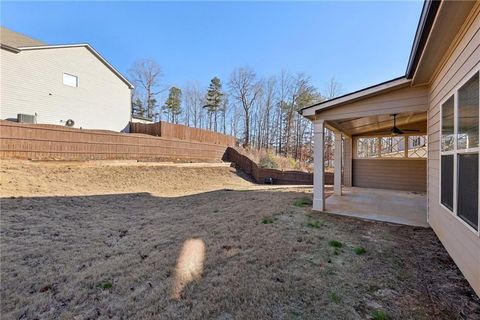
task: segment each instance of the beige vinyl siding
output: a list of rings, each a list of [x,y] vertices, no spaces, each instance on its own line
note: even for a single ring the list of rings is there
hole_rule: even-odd
[[[428,104],[428,87],[408,87],[368,98],[355,102],[329,109],[321,111],[317,114],[317,118],[325,120],[332,120],[356,118],[374,115],[390,114],[395,113],[418,112],[426,111]]]
[[[412,191],[417,191],[422,192],[426,191],[426,171],[427,169],[426,160],[413,160],[401,159],[397,160],[391,159],[353,159],[353,186],[357,187],[374,188]]]
[[[126,129],[130,118],[130,90],[126,84],[85,47],[72,47],[22,51],[17,53],[0,49],[1,79],[0,119],[16,118],[18,113],[33,114],[38,113],[37,122],[41,123],[63,125],[67,119],[74,119],[76,128],[101,129],[119,131]],[[63,84],[63,73],[78,76],[78,87],[72,87]]]
[[[480,294],[480,239],[477,234],[467,227],[455,216],[441,206],[439,201],[440,135],[440,105],[453,94],[460,84],[471,76],[473,72],[479,68],[480,54],[480,19],[479,15],[480,5],[477,4],[460,32],[456,42],[456,47],[450,48],[449,55],[438,70],[432,82],[429,94],[429,102],[428,121],[429,125],[428,148],[428,209],[429,223],[451,256],[476,292]]]

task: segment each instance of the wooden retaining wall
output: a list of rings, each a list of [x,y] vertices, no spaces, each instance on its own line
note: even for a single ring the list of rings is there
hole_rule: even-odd
[[[150,124],[146,123],[142,123],[130,122],[130,133],[139,133],[173,139],[202,142],[224,145],[235,145],[235,137],[228,135],[203,129],[193,128],[183,125],[170,123],[162,121]]]
[[[300,171],[285,171],[274,169],[260,168],[256,163],[246,156],[242,154],[234,148],[228,146],[224,160],[232,162],[236,164],[236,166],[246,173],[252,176],[257,183],[264,184],[267,178],[272,178],[275,185],[276,184],[308,185],[313,185],[313,173],[309,173]],[[334,178],[332,173],[325,173],[325,184],[333,184]]]
[[[0,159],[59,160],[73,160],[77,161],[104,160],[183,161],[187,160],[214,161],[223,160],[233,162],[246,173],[252,176],[257,183],[264,184],[267,178],[273,178],[274,184],[282,184],[313,185],[313,174],[299,171],[285,171],[273,169],[259,168],[257,164],[233,148],[234,139],[217,137],[214,143],[153,136],[145,134],[133,133],[120,133],[109,131],[69,128],[64,126],[37,124],[26,124],[0,120]],[[207,135],[194,136],[184,135],[184,139],[206,139]],[[333,184],[333,174],[326,173],[326,184]],[[172,129],[162,123],[166,132]],[[173,134],[178,136],[179,130]]]
[[[107,131],[70,128],[55,125],[27,124],[0,120],[0,158],[11,158],[41,160],[148,160],[195,160],[210,161],[222,159],[230,140],[218,141],[216,143],[182,140],[172,138],[158,137],[143,134],[121,133]]]

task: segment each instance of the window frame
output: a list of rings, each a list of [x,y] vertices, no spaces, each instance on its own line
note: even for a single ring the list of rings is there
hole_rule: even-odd
[[[478,73],[480,78],[480,68],[476,68],[470,72],[443,98],[439,104],[439,149],[439,164],[438,168],[439,172],[438,189],[438,204],[456,219],[461,222],[464,226],[478,237],[480,237],[480,209],[478,214],[477,225],[477,230],[465,221],[457,214],[458,204],[458,155],[465,154],[480,154],[480,143],[478,147],[463,149],[457,149],[458,137],[458,114],[459,90]],[[450,209],[441,202],[442,182],[442,155],[453,155],[453,210]],[[454,140],[454,145],[453,150],[447,151],[442,151],[442,131],[443,117],[442,106],[453,96],[454,103],[454,126],[453,130]],[[480,173],[479,175],[479,191],[480,189]],[[478,200],[480,208],[480,195]],[[479,98],[480,96],[480,84],[479,86]],[[479,114],[479,126],[480,124],[480,112]],[[480,140],[480,129],[479,131],[479,142]],[[479,162],[479,173],[480,171],[480,160]]]

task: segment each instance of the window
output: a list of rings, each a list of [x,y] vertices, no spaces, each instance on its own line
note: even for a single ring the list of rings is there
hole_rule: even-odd
[[[441,184],[441,203],[448,208],[453,211],[453,182],[454,182],[453,178],[454,166],[453,155],[442,155],[441,160],[441,175],[442,179]]]
[[[441,108],[442,116],[442,135],[441,133],[442,139],[442,151],[449,151],[453,150],[454,146],[454,97],[452,96],[443,104]]]
[[[381,157],[390,158],[395,158],[404,157],[405,155],[405,141],[404,137],[400,136],[391,136],[387,137],[382,137],[380,141],[381,145],[381,151],[380,155]]]
[[[409,136],[408,139],[408,157],[411,158],[426,158],[427,156],[427,137],[425,136]]]
[[[467,149],[474,148],[479,146],[479,73],[467,82],[458,92],[458,132],[457,149]]]
[[[479,97],[480,92],[479,81],[479,74],[478,72],[470,79],[453,95],[441,106],[441,164],[440,168],[441,182],[441,203],[453,213],[474,229],[478,231],[479,207]]]
[[[360,158],[374,158],[378,156],[378,138],[358,138],[357,143],[357,157]]]
[[[381,158],[387,159],[392,158],[427,158],[427,137],[424,135],[406,135],[394,136],[388,135],[390,136],[374,137],[360,137],[356,138],[356,158],[362,159]]]
[[[479,155],[478,154],[458,154],[458,205],[457,212],[459,217],[461,218],[475,229],[478,229],[478,173]]]
[[[78,87],[78,77],[70,74],[64,73],[63,74],[63,84],[69,86],[74,87]]]

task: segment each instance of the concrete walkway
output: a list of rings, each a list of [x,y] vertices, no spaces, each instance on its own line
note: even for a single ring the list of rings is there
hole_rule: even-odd
[[[362,218],[366,219],[383,221],[415,226],[429,227],[427,220],[426,197],[425,193],[394,190],[379,189],[361,188],[354,187],[350,188],[343,188],[343,196],[337,196],[333,195],[327,198],[326,203],[326,211],[332,213]]]

